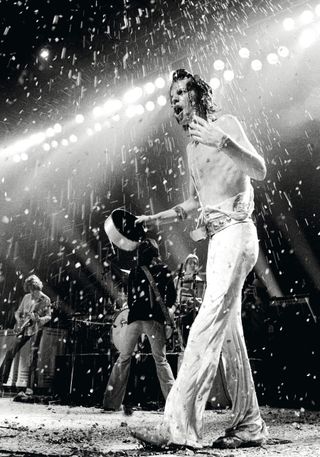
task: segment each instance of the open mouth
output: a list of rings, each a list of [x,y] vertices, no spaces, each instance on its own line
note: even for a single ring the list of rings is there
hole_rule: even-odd
[[[183,108],[179,106],[175,106],[174,108],[174,112],[176,116],[178,116],[183,112]]]

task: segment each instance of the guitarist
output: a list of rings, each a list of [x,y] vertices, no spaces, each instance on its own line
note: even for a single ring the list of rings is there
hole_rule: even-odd
[[[146,334],[149,340],[153,357],[155,361],[157,373],[163,395],[165,400],[174,382],[172,370],[166,358],[166,349],[165,322],[172,320],[174,306],[176,299],[176,291],[171,273],[167,266],[159,260],[159,252],[157,242],[152,239],[146,239],[139,244],[137,252],[137,266],[131,270],[128,280],[128,305],[129,309],[127,329],[121,352],[113,368],[104,394],[103,407],[104,411],[119,411],[124,398],[129,375],[132,354],[141,334]],[[159,301],[165,308],[165,316]],[[126,413],[127,404],[123,409]]]
[[[0,386],[7,383],[10,372],[11,366],[15,356],[24,345],[32,338],[31,349],[31,364],[29,372],[27,389],[32,390],[35,384],[35,379],[39,347],[42,335],[42,328],[51,318],[51,309],[49,297],[42,292],[43,285],[40,279],[35,274],[25,278],[24,287],[25,294],[15,314],[16,323],[14,329],[16,333],[16,337],[13,345],[6,353],[0,368]]]

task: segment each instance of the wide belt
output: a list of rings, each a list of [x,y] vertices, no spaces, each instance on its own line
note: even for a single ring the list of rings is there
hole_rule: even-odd
[[[233,225],[245,222],[252,220],[250,217],[248,217],[242,220],[236,220],[230,217],[231,216],[222,215],[211,219],[210,219],[206,222],[205,226],[206,232],[208,237],[211,238],[217,233],[226,228]]]

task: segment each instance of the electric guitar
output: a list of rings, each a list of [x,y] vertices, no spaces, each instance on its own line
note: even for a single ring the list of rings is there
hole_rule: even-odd
[[[34,319],[31,315],[31,313],[28,313],[21,318],[17,320],[13,329],[17,337],[22,336],[24,336],[25,330],[25,329],[29,327],[33,324],[34,320]]]

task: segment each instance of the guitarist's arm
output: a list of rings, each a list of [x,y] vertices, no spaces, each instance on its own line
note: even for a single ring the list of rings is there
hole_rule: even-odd
[[[50,322],[52,310],[51,309],[51,303],[49,297],[45,296],[42,297],[41,305],[39,309],[35,314],[35,320],[38,324],[41,329],[46,323]]]
[[[15,327],[19,328],[22,324],[25,317],[25,305],[27,301],[27,299],[26,295],[25,295],[22,300],[14,315],[15,317],[16,323]]]

